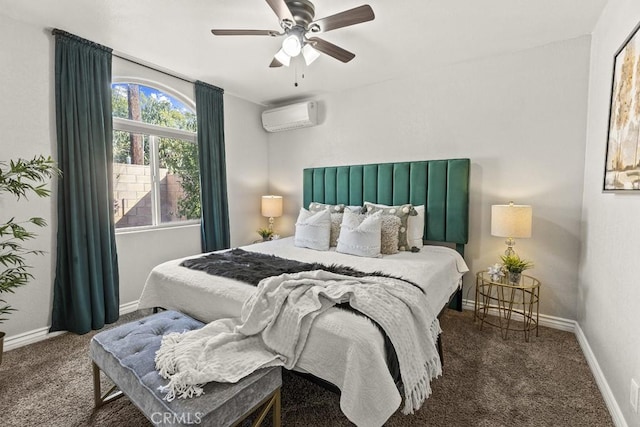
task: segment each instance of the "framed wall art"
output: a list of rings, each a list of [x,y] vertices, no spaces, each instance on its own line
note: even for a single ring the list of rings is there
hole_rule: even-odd
[[[632,32],[615,54],[612,86],[604,180],[603,191],[636,191],[640,192],[640,28],[640,23]]]

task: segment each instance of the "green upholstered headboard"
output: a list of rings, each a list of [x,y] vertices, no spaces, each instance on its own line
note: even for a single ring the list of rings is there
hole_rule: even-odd
[[[426,209],[425,240],[454,243],[459,253],[464,254],[464,246],[468,241],[469,173],[470,159],[437,160],[311,168],[303,169],[304,206],[308,207],[310,202],[317,202],[331,204],[362,205],[365,201],[390,205],[410,203],[416,206],[424,204]]]

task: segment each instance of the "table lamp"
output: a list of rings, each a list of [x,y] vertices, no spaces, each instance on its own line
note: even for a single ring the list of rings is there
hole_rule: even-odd
[[[515,205],[512,201],[507,205],[492,205],[491,216],[491,235],[501,237],[507,237],[505,244],[508,246],[504,254],[508,256],[515,255],[513,248],[515,244],[514,238],[527,238],[531,237],[532,227],[532,207],[528,205]]]
[[[261,207],[261,212],[262,216],[269,218],[269,230],[273,231],[274,218],[282,216],[283,212],[283,200],[282,196],[268,195],[262,196]]]

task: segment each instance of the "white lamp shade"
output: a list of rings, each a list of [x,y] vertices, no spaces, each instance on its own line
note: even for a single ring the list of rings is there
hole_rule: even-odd
[[[302,52],[306,65],[309,65],[315,61],[320,55],[320,53],[309,44],[306,44],[302,50]]]
[[[289,68],[291,57],[285,53],[283,49],[281,49],[276,53],[275,58],[277,60],[283,65]]]
[[[267,217],[278,217],[282,216],[283,210],[283,200],[282,196],[268,195],[266,196],[262,196],[261,208],[261,212],[262,216]]]
[[[527,238],[531,237],[532,229],[532,207],[528,205],[515,205],[512,203],[508,205],[492,205],[491,216],[491,232],[492,236],[518,238]]]
[[[302,46],[299,36],[295,34],[291,34],[284,39],[282,45],[282,49],[285,53],[291,57],[294,57],[300,54]]]

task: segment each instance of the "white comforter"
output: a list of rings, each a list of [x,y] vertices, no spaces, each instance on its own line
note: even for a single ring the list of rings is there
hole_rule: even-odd
[[[401,402],[401,397],[387,369],[383,337],[375,326],[368,319],[343,310],[332,308],[317,317],[295,369],[327,380],[341,389],[341,410],[356,425],[367,426],[382,425],[396,410]],[[452,249],[432,246],[424,247],[420,253],[402,253],[381,258],[361,258],[337,253],[333,251],[321,252],[293,247],[292,238],[243,247],[247,250],[271,254],[300,261],[343,264],[363,271],[383,271],[415,282],[425,290],[431,310],[436,314],[442,308],[458,285],[462,274],[468,270],[462,258]],[[221,278],[179,266],[181,260],[175,260],[156,266],[149,276],[139,304],[139,308],[162,307],[180,311],[205,322],[231,317],[240,317],[243,303],[256,291],[255,287],[230,279]]]
[[[418,409],[431,392],[430,381],[441,374],[441,363],[437,352],[436,340],[441,328],[435,314],[429,309],[422,291],[399,279],[384,277],[353,277],[320,270],[315,270],[269,277],[258,283],[257,290],[244,305],[241,318],[223,319],[212,322],[197,330],[165,335],[156,356],[156,367],[163,377],[170,380],[165,389],[167,393],[166,400],[199,396],[203,393],[202,385],[212,381],[234,383],[261,368],[279,366],[293,370],[303,350],[315,318],[336,304],[348,302],[350,306],[369,317],[385,331],[393,344],[398,358],[405,395],[404,413],[409,414]]]

